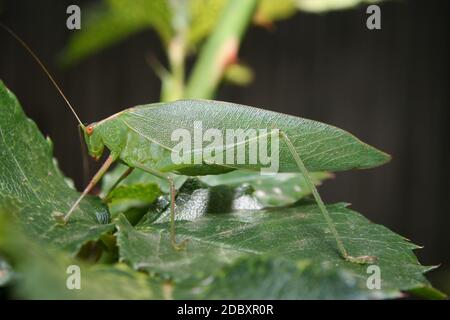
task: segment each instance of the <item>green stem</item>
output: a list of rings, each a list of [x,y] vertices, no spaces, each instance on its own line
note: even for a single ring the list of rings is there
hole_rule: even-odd
[[[185,83],[185,69],[186,47],[186,34],[188,31],[188,2],[184,0],[173,0],[169,2],[173,13],[172,22],[172,26],[174,30],[174,36],[169,42],[167,50],[170,72],[162,72],[161,101],[172,101],[182,99],[184,95]]]
[[[212,98],[222,78],[224,70],[228,64],[236,58],[240,42],[247,27],[253,16],[258,0],[230,0],[226,6],[223,13],[214,30],[202,49],[190,77],[184,93],[184,97],[189,98],[199,98],[208,99]]]
[[[183,98],[184,92],[185,61],[186,51],[185,38],[183,34],[179,34],[171,40],[169,45],[168,52],[168,57],[170,68],[170,73],[166,73],[162,78],[161,101],[172,101],[177,100]]]

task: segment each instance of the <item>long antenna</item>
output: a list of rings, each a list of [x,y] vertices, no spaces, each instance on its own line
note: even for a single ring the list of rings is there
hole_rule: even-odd
[[[0,26],[4,29],[13,37],[18,41],[20,45],[24,47],[28,52],[35,60],[45,73],[53,84],[71,110],[77,120],[82,127],[84,127],[84,126],[74,109],[71,104],[67,98],[64,94],[62,90],[52,76],[48,70],[42,62],[30,47],[14,32],[7,26],[3,23],[0,20]]]

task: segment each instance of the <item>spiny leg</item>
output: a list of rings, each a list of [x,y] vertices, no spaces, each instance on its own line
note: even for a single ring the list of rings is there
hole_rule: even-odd
[[[300,171],[305,178],[306,183],[313,195],[317,204],[329,227],[336,241],[339,250],[344,259],[351,262],[362,264],[373,263],[377,258],[373,256],[360,256],[354,257],[349,255],[346,249],[332,219],[315,186],[309,174],[309,173],[290,139],[284,132],[280,130],[280,134],[286,143]]]
[[[128,167],[126,171],[123,173],[121,175],[115,182],[108,191],[105,196],[104,199],[108,199],[108,196],[109,198],[111,192],[126,178],[129,176],[134,169],[135,168],[129,167]]]
[[[109,168],[116,158],[111,155],[110,155],[98,171],[91,180],[81,195],[73,205],[65,216],[61,215],[54,215],[55,219],[64,224],[66,224],[70,217],[78,206],[81,201],[92,189],[96,184],[99,181]]]
[[[132,165],[135,167],[145,171],[159,178],[168,182],[170,186],[170,195],[171,199],[170,204],[170,233],[172,246],[177,250],[182,250],[185,248],[188,241],[187,239],[183,240],[181,243],[177,243],[176,239],[175,220],[175,201],[176,191],[175,184],[172,177],[168,175],[149,167],[142,164],[133,162]]]

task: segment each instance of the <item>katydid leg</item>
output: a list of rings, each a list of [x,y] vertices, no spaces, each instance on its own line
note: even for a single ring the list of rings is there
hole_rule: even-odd
[[[111,165],[116,159],[117,158],[111,155],[110,155],[98,171],[91,180],[81,195],[77,200],[72,206],[65,216],[55,216],[55,218],[64,224],[68,221],[70,217],[78,206],[81,201],[92,189],[103,176],[107,171]]]
[[[372,263],[377,258],[372,256],[360,256],[354,257],[349,255],[338,232],[332,219],[315,186],[309,174],[309,173],[296,149],[295,149],[294,145],[289,138],[284,132],[280,130],[280,134],[286,144],[300,171],[304,177],[307,185],[311,191],[316,202],[323,216],[335,239],[340,253],[345,260],[352,262],[361,264]]]
[[[172,245],[176,250],[180,250],[184,249],[187,243],[187,239],[182,241],[181,243],[177,243],[176,239],[175,220],[175,199],[176,193],[175,184],[171,176],[161,172],[142,164],[134,162],[130,164],[135,167],[153,175],[159,178],[168,182],[170,186],[170,198],[171,196],[170,204],[170,232]]]

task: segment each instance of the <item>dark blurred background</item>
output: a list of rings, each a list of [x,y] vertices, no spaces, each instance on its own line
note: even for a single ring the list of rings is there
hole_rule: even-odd
[[[382,224],[426,248],[416,252],[423,264],[443,264],[428,276],[438,288],[448,291],[450,284],[450,258],[449,171],[447,165],[450,159],[447,126],[449,119],[449,0],[406,0],[381,3],[382,30],[369,31],[366,27],[366,6],[318,15],[299,13],[290,19],[277,22],[273,30],[252,27],[244,39],[239,57],[255,70],[255,80],[249,87],[221,86],[218,99],[257,106],[325,122],[350,131],[363,140],[391,154],[394,160],[383,167],[365,171],[341,173],[322,187],[322,193],[327,202],[346,201],[374,222]],[[72,32],[65,27],[67,5],[77,4],[82,8],[93,1],[46,0],[36,1],[0,1],[1,19],[23,37],[47,64],[76,108],[82,120],[88,122],[99,120],[127,107],[159,101],[160,82],[144,59],[151,52],[164,61],[164,53],[157,35],[151,30],[139,33],[111,48],[94,55],[67,69],[58,67],[57,58]],[[83,185],[81,158],[76,123],[60,97],[37,65],[11,37],[2,31],[0,35],[0,77],[18,97],[28,115],[36,121],[40,129],[54,140],[56,156],[64,173],[74,179],[79,188]]]

